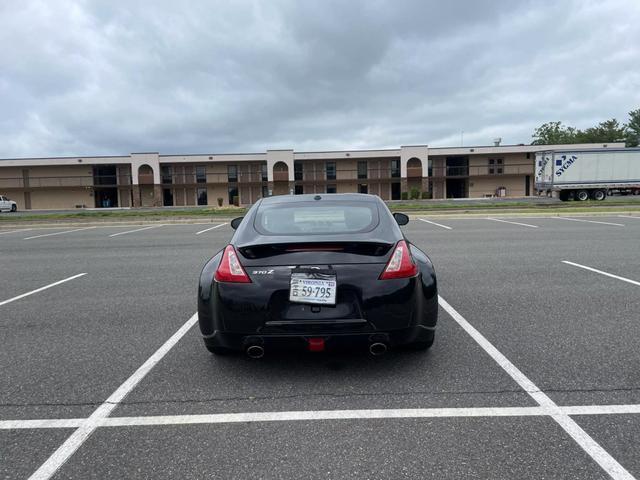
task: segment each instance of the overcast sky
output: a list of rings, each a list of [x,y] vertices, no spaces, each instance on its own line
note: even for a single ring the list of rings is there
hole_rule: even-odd
[[[166,153],[260,152],[272,147],[311,150],[393,147],[412,144],[460,145],[463,130],[465,145],[490,144],[494,137],[502,137],[504,143],[530,143],[532,130],[544,121],[559,120],[582,128],[614,116],[623,122],[629,110],[640,107],[640,0],[514,1],[366,0],[160,1],[1,0],[0,6],[0,157],[113,154],[147,151]]]

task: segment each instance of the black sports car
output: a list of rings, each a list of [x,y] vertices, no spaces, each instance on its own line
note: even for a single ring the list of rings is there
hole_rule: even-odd
[[[428,349],[433,343],[438,310],[437,284],[434,268],[428,256],[405,238],[399,226],[408,223],[408,216],[398,213],[392,214],[379,196],[358,194],[321,194],[267,197],[254,204],[244,217],[236,219],[230,223],[236,231],[229,244],[206,263],[200,275],[198,302],[199,323],[206,347],[213,353],[220,354],[243,349],[250,357],[259,358],[267,350],[283,347],[301,347],[311,351],[321,351],[340,346],[365,345],[373,355],[383,354],[389,347],[405,345],[418,349]]]

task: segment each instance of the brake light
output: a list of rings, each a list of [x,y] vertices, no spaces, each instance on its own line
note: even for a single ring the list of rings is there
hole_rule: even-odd
[[[251,280],[246,273],[239,260],[237,253],[232,245],[228,245],[225,249],[220,263],[214,275],[215,280],[219,282],[236,283],[251,283]]]
[[[404,278],[412,277],[418,275],[418,267],[414,262],[409,250],[407,243],[403,240],[400,240],[397,244],[388,263],[379,278],[380,280]]]

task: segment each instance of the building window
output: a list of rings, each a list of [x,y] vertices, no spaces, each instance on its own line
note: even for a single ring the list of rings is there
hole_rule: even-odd
[[[205,188],[201,187],[197,189],[197,205],[208,205],[208,203],[207,188]]]
[[[367,161],[365,160],[363,161],[358,161],[357,166],[357,171],[358,179],[367,179],[368,177],[368,170]]]
[[[237,166],[235,165],[228,165],[228,181],[231,182],[237,182],[238,180]]]
[[[263,182],[269,181],[268,180],[268,173],[267,166],[266,164],[262,164],[261,167],[261,177]]]
[[[229,186],[228,189],[228,199],[229,205],[235,205],[239,203],[238,190],[239,189],[235,186]]]
[[[400,172],[401,174],[400,167],[400,160],[398,159],[394,159],[392,160],[391,161],[391,177],[400,177]]]
[[[206,177],[206,167],[204,166],[196,166],[196,182],[199,183],[206,183],[207,178]],[[206,191],[205,194],[206,196]]]
[[[330,184],[326,186],[326,193],[330,194],[333,193],[337,193],[337,188],[335,184]]]
[[[367,194],[368,192],[368,185],[366,184],[359,184],[358,187],[358,192],[362,194]]]
[[[171,184],[172,182],[172,167],[170,166],[161,166],[161,183],[164,184]]]
[[[488,160],[488,172],[490,175],[497,174],[502,174],[503,172],[503,159],[501,158],[491,158],[489,159]]]
[[[304,190],[302,185],[295,185],[294,190],[295,195],[300,195],[304,193]]]
[[[262,197],[264,198],[269,196],[269,190],[267,185],[263,185],[262,188]]]
[[[172,206],[174,205],[173,198],[173,194],[172,189],[168,188],[164,188],[166,189],[163,189],[163,205],[166,206]]]
[[[336,180],[336,163],[334,162],[326,162],[326,179],[329,180]]]
[[[298,161],[297,161],[295,162],[294,163],[294,180],[298,181],[302,181],[303,179],[303,166],[302,162]]]
[[[432,177],[433,175],[433,163],[432,159],[428,159],[428,177]]]

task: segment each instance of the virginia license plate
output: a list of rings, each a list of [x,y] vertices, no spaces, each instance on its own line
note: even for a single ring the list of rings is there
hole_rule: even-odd
[[[320,273],[299,273],[295,272],[291,274],[289,301],[293,302],[331,305],[335,305],[336,301],[336,295],[337,283],[335,275]]]

